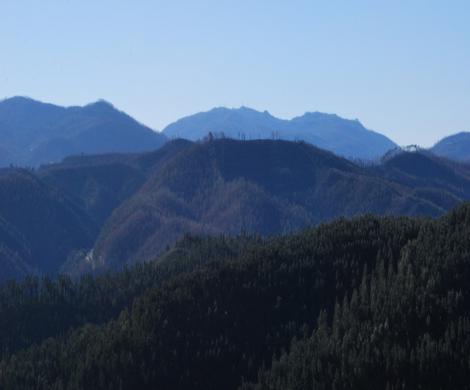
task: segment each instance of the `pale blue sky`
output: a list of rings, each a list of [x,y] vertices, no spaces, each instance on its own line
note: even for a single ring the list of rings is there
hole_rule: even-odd
[[[236,1],[52,0],[0,0],[0,98],[21,95],[63,105],[80,105],[103,98],[155,129],[160,129],[177,118],[216,106],[236,107],[246,105],[285,118],[301,115],[304,111],[322,111],[359,119],[368,127],[384,133],[400,144],[418,143],[427,146],[444,136],[470,127],[470,1],[272,1],[240,0]]]

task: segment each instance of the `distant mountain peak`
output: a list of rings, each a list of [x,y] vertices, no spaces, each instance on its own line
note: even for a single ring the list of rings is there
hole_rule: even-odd
[[[100,99],[92,103],[87,104],[85,107],[104,107],[109,108],[116,109],[115,106],[111,103],[103,99]]]
[[[14,103],[19,103],[35,101],[35,100],[29,97],[23,96],[14,96],[12,97],[7,97],[2,100],[1,101],[0,103],[9,103],[7,102]]]
[[[19,106],[23,107],[42,106],[51,106],[58,107],[53,104],[49,103],[44,103],[27,96],[15,96],[7,98],[6,98],[0,101],[0,105],[7,106]]]
[[[343,119],[345,119],[340,117],[337,114],[333,113],[328,113],[317,111],[307,111],[300,117],[318,117],[331,118],[338,119],[336,118]]]
[[[105,100],[99,100],[84,106],[76,106],[64,107],[42,102],[26,97],[18,96],[0,101],[0,166],[16,165],[31,166],[60,161],[67,155],[149,151],[156,149],[166,141],[164,136],[139,123],[134,119]]]
[[[444,138],[434,145],[431,149],[432,152],[440,156],[455,160],[462,161],[470,161],[470,132],[463,131]]]
[[[126,116],[126,117],[130,117],[128,115],[118,109],[112,104],[109,102],[101,99],[97,101],[78,108],[84,110],[85,112],[89,112],[95,114],[122,114]]]
[[[183,138],[195,141],[203,138],[210,132],[223,133],[227,138],[242,139],[276,139],[304,141],[344,157],[366,160],[376,160],[389,150],[397,146],[394,142],[383,135],[365,128],[357,119],[352,120],[342,118],[335,114],[329,114],[318,112],[307,112],[301,116],[288,120],[275,117],[267,111],[261,112],[245,106],[238,108],[218,107],[206,112],[201,112],[181,119],[167,126],[162,132],[170,138]]]

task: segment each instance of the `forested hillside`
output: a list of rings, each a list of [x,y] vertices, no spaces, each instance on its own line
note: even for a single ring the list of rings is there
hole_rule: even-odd
[[[465,205],[437,220],[369,216],[350,220],[340,220],[295,234],[268,239],[244,236],[237,238],[187,238],[153,263],[138,265],[123,273],[93,279],[88,277],[79,282],[27,282],[7,285],[0,293],[2,320],[6,324],[15,319],[17,326],[2,328],[3,358],[0,364],[0,388],[5,389],[257,389],[404,389],[466,389],[470,375],[470,292],[468,281],[470,274],[470,205]],[[29,323],[43,324],[53,319],[53,327],[28,327]],[[103,312],[96,313],[95,307],[103,307]]]
[[[55,275],[60,272],[75,276],[88,272],[118,270],[127,265],[150,260],[170,247],[185,234],[258,234],[266,236],[291,232],[339,217],[349,217],[366,214],[422,216],[438,217],[470,197],[470,168],[466,165],[439,158],[427,152],[405,152],[394,155],[377,166],[362,166],[302,142],[262,140],[258,141],[239,141],[223,139],[198,143],[182,140],[170,141],[154,152],[68,157],[60,163],[43,166],[36,170],[4,169],[0,172],[0,282],[30,274]]]
[[[160,252],[187,232],[213,234],[244,232],[266,234],[285,233],[343,216],[353,216],[362,214],[439,216],[470,197],[470,171],[467,167],[446,161],[425,153],[402,153],[378,166],[363,167],[305,143],[265,140],[245,142],[225,139],[190,145],[166,164],[160,165],[138,192],[119,206],[105,223],[94,248],[93,262],[98,266],[116,268],[130,262],[143,261]]]
[[[142,186],[158,164],[165,161],[187,145],[187,141],[175,141],[154,152],[139,154],[117,154],[93,156],[69,157],[59,164],[46,165],[37,170],[6,168],[0,171],[0,263],[2,267],[0,274],[0,282],[10,279],[22,278],[30,274],[54,275],[60,272],[80,274],[91,269],[83,260],[92,248],[103,224],[113,210]]]

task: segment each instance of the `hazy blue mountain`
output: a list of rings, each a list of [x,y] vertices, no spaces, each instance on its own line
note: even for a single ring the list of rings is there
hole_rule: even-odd
[[[62,107],[51,104],[47,104],[23,97],[14,97],[0,102],[0,167],[11,164],[35,166],[44,163],[59,161],[64,157],[73,154],[91,154],[115,152],[139,152],[158,148],[166,141],[164,136],[139,123],[128,115],[114,108],[111,104],[104,101],[100,101],[81,107]]]
[[[216,135],[223,135],[229,138],[240,139],[266,139],[277,138],[287,140],[302,140],[345,157],[361,159],[376,159],[397,146],[394,142],[383,135],[367,129],[357,120],[348,120],[333,114],[326,114],[317,112],[307,113],[302,116],[287,120],[276,118],[266,111],[261,112],[245,107],[234,109],[221,107],[183,118],[166,127],[163,132],[168,138],[183,138],[191,140],[202,139],[210,132]]]
[[[470,161],[470,132],[462,132],[457,134],[449,136],[443,139],[434,145],[431,150],[436,154],[445,157],[456,160],[463,161]]]

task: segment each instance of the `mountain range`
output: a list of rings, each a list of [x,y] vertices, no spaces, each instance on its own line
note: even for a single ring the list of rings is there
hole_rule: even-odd
[[[386,139],[363,128],[358,122],[316,112],[288,122],[245,108],[202,113],[178,122],[161,134],[147,128],[104,101],[81,107],[64,108],[18,98],[0,103],[0,134],[6,135],[0,144],[4,167],[0,169],[0,386],[1,390],[96,389],[226,389],[230,390],[401,389],[464,389],[468,387],[470,346],[470,240],[470,197],[470,167],[466,146],[468,132],[448,137],[429,150],[417,146],[395,147],[377,155],[358,143],[359,138],[385,150]],[[170,132],[188,129],[182,140]]]
[[[164,129],[163,134],[155,132],[103,101],[80,107],[66,108],[19,97],[0,101],[0,148],[7,151],[0,159],[13,167],[0,169],[0,245],[1,281],[30,274],[53,274],[64,272],[76,275],[92,270],[118,269],[129,264],[145,261],[164,251],[186,233],[201,234],[225,234],[256,233],[264,236],[291,232],[339,217],[349,217],[362,214],[439,216],[470,197],[470,166],[467,162],[466,148],[469,132],[444,139],[429,150],[397,147],[388,151],[380,161],[376,158],[395,144],[384,137],[366,129],[357,121],[349,121],[334,115],[312,113],[287,121],[243,107],[239,109],[219,108],[182,119]],[[351,161],[339,155],[350,155],[348,149],[361,151],[360,159],[375,158],[375,164]],[[361,143],[377,150],[372,155]],[[321,149],[311,143],[318,143],[331,151]],[[179,139],[166,141],[177,136],[197,140]],[[42,164],[39,168],[21,168],[14,165],[35,167]],[[283,140],[290,137],[298,141]]]
[[[261,112],[245,107],[231,109],[221,107],[182,118],[164,128],[161,132],[154,131],[103,100],[80,107],[63,107],[23,97],[14,97],[0,101],[0,166],[25,166],[36,167],[42,164],[57,162],[70,155],[114,153],[127,153],[149,151],[159,148],[169,139],[182,138],[193,141],[202,140],[210,134],[216,138],[228,138],[241,140],[274,139],[306,142],[352,160],[376,161],[388,152],[398,148],[394,142],[382,134],[367,129],[357,120],[344,119],[336,115],[317,112],[308,112],[301,116],[288,120],[277,118],[265,111]],[[429,150],[440,156],[461,161],[470,161],[470,133],[459,133],[442,140]]]
[[[61,107],[56,105],[39,102],[32,99],[21,97],[14,97],[0,102],[0,166],[35,166],[45,163],[56,162],[69,155],[76,154],[92,154],[116,152],[136,152],[156,149],[166,141],[164,136],[139,123],[128,115],[114,108],[111,104],[104,101],[100,101],[81,107]]]
[[[170,141],[154,152],[68,157],[61,163],[46,165],[37,170],[3,169],[0,179],[0,260],[3,272],[2,279],[34,273],[54,274],[64,272],[76,275],[87,271],[117,269],[127,265],[148,260],[161,253],[186,234],[227,234],[254,233],[268,235],[291,232],[339,217],[348,217],[369,213],[385,215],[438,216],[470,198],[470,169],[467,165],[440,158],[426,151],[398,153],[381,164],[372,166],[359,165],[303,142],[272,140],[242,141],[222,139],[196,143],[185,140]]]

